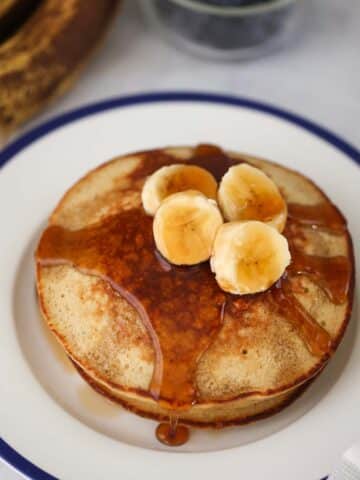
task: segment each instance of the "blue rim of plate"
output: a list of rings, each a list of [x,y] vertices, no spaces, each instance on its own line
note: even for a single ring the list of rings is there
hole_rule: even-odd
[[[11,143],[0,153],[0,168],[20,152],[37,140],[51,132],[65,125],[88,116],[114,109],[142,104],[172,102],[187,102],[219,104],[245,108],[261,112],[287,121],[321,138],[343,153],[352,160],[360,165],[360,151],[337,135],[313,122],[298,115],[268,104],[240,97],[218,94],[183,91],[179,92],[168,92],[146,93],[115,98],[87,105],[57,116],[27,132]],[[39,468],[17,452],[0,437],[0,458],[31,480],[58,480],[53,476]]]

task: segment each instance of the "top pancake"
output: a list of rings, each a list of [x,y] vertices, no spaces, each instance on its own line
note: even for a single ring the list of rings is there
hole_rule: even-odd
[[[228,400],[241,396],[270,395],[291,389],[319,372],[340,341],[350,313],[352,284],[346,301],[340,305],[333,304],[320,287],[306,276],[298,276],[292,285],[294,295],[312,316],[331,336],[332,344],[322,357],[312,355],[304,342],[288,319],[269,309],[267,303],[259,301],[245,312],[241,321],[227,315],[220,333],[199,360],[194,380],[199,403]],[[96,277],[83,274],[71,266],[62,265],[48,267],[38,266],[38,289],[42,310],[47,322],[73,360],[93,378],[118,389],[135,391],[142,395],[148,395],[155,359],[152,341],[136,310],[104,281]],[[51,216],[50,223],[72,230],[84,228],[119,212],[141,207],[140,192],[146,176],[129,176],[150,158],[143,152],[115,159],[91,172],[67,192]],[[277,184],[287,202],[311,205],[329,201],[325,195],[311,182],[299,174],[267,161],[230,152],[230,157],[243,159],[265,171]],[[351,243],[347,232],[336,232],[302,226],[296,240],[297,247],[308,254],[329,257],[344,255],[353,263]],[[174,156],[174,163],[185,162],[191,158],[193,148],[171,148],[163,151]]]

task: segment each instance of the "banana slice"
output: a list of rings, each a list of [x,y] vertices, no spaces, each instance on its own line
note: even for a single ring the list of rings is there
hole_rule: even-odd
[[[179,192],[187,190],[196,190],[201,192],[209,198],[216,199],[217,187],[217,183],[214,177],[206,170],[200,167],[193,165],[174,164],[169,166],[164,166],[153,173],[146,181],[143,187],[142,194],[142,204],[147,214],[154,215],[163,200],[170,195]]]
[[[287,206],[278,189],[274,182],[261,170],[244,163],[230,168],[224,176],[220,184],[218,194],[218,201],[221,209],[226,220],[232,221],[245,220],[258,220],[267,223],[276,228],[279,232],[283,231],[286,222],[287,214]]]
[[[154,218],[153,227],[153,232],[156,246],[162,255],[170,262],[177,265],[193,265],[209,259],[210,257],[215,236],[217,231],[224,221],[215,201],[208,198],[200,192],[192,190],[187,191],[176,193],[171,195],[165,199],[157,210]]]
[[[265,291],[279,279],[291,261],[287,240],[276,229],[264,223],[257,221],[249,221],[247,222],[232,222],[223,224],[217,232],[210,261],[211,269],[215,273],[218,284],[224,291],[236,294],[250,294]]]

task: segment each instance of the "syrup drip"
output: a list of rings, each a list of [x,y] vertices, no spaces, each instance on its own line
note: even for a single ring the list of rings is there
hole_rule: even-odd
[[[316,228],[317,227],[328,229],[333,231],[342,232],[346,231],[346,221],[338,209],[329,202],[323,202],[323,203],[312,205],[302,205],[294,203],[288,203],[288,215],[291,220],[301,223],[309,225]]]
[[[235,160],[226,155],[224,151],[218,147],[213,145],[203,144],[197,146],[194,152],[193,157],[189,163],[193,164],[206,169],[213,175],[218,183],[230,167],[238,164],[243,162],[240,160]]]
[[[138,312],[152,340],[155,353],[155,366],[150,388],[152,396],[168,409],[180,410],[189,407],[197,401],[194,379],[197,364],[203,353],[209,348],[221,329],[225,311],[241,320],[243,314],[260,296],[254,295],[242,297],[226,294],[219,288],[207,262],[193,267],[177,267],[168,263],[155,249],[152,230],[152,218],[146,215],[141,208],[119,213],[96,224],[78,231],[70,231],[57,226],[49,226],[43,234],[36,253],[37,261],[43,265],[56,265],[69,264],[86,273],[104,279],[133,305]],[[294,258],[285,278],[261,297],[269,302],[271,308],[280,310],[294,326],[313,355],[322,356],[328,353],[331,343],[330,335],[303,309],[292,293],[291,277],[300,274],[310,275],[335,303],[345,302],[351,273],[350,265],[344,257],[325,258],[305,255],[295,248],[292,230],[287,228],[286,234]],[[319,206],[319,212],[325,212],[324,216],[312,210],[291,204],[289,209],[290,221],[312,223],[337,230],[345,227],[344,221],[335,208]],[[237,163],[216,147],[203,145],[196,149],[194,157],[188,161],[207,169],[219,180],[231,165]],[[130,175],[131,180],[142,182],[147,175],[164,165],[180,161],[157,150],[145,155],[141,166]],[[170,424],[160,424],[157,433],[158,438],[166,443],[169,433],[175,437],[185,438],[185,427],[172,428]]]
[[[307,347],[312,355],[320,357],[329,352],[332,343],[331,338],[327,331],[320,326],[302,306],[295,296],[290,293],[285,279],[280,283],[280,287],[276,286],[271,289],[268,298],[273,305],[273,308],[278,310],[292,325],[296,330],[307,346]]]
[[[142,162],[140,166],[129,174],[129,178],[134,182],[138,180],[144,180],[148,176],[155,172],[158,169],[164,166],[167,166],[176,163],[182,163],[180,159],[176,159],[172,156],[161,150],[154,150],[139,154],[145,157],[144,161]]]
[[[169,423],[160,423],[156,430],[156,436],[159,441],[164,444],[168,446],[178,446],[182,445],[188,441],[189,437],[189,430],[186,426],[178,425],[178,417],[170,417]]]
[[[183,162],[185,163],[199,166],[209,171],[217,181],[220,181],[223,176],[231,166],[233,166],[243,162],[239,159],[235,160],[231,158],[223,152],[223,150],[216,146],[208,144],[201,144],[196,147],[190,160]],[[140,167],[132,172],[129,176],[134,181],[143,179],[155,172],[159,168],[176,163],[183,163],[182,160],[175,157],[161,150],[153,150],[144,154],[146,156],[145,160]]]
[[[326,294],[331,301],[336,304],[341,304],[345,302],[349,291],[351,276],[351,265],[347,257],[343,256],[330,256],[309,255],[300,250],[295,244],[296,240],[300,238],[306,240],[304,233],[304,228],[301,230],[298,223],[289,218],[287,222],[284,234],[288,241],[291,254],[291,263],[286,272],[291,276],[298,275],[306,275],[312,279]],[[327,216],[330,225],[334,225],[339,218],[337,210],[334,210],[334,218],[330,217],[328,211]],[[346,224],[337,223],[335,233],[339,232],[341,228],[346,228]],[[319,210],[323,209],[320,205]],[[327,227],[325,222],[322,224]]]
[[[151,392],[154,398],[169,402],[168,407],[180,408],[195,402],[195,390],[192,382],[198,359],[210,345],[221,327],[223,319],[222,313],[225,295],[218,286],[208,264],[204,264],[195,269],[178,268],[169,264],[170,270],[164,268],[163,262],[159,263],[152,234],[152,217],[147,216],[141,209],[122,212],[109,218],[101,223],[78,231],[66,230],[58,226],[51,226],[43,233],[36,256],[42,265],[69,264],[88,274],[98,276],[107,281],[137,309],[152,338],[156,354],[155,369],[151,386]]]
[[[291,275],[301,274],[309,276],[327,295],[332,302],[336,304],[343,304],[346,300],[350,283],[350,273],[351,267],[347,257],[343,256],[325,257],[313,255],[307,255],[291,247],[291,252],[292,262],[288,270]]]

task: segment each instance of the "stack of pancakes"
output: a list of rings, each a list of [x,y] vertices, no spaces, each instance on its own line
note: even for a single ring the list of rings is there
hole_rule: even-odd
[[[345,256],[350,266],[346,289],[346,300],[339,304],[333,303],[316,281],[302,274],[292,284],[292,293],[310,315],[330,336],[329,348],[319,356],[312,353],[294,325],[278,310],[269,308],[269,303],[261,301],[261,293],[252,308],[245,312],[243,321],[226,314],[221,330],[197,362],[193,382],[196,392],[196,402],[184,409],[177,409],[176,414],[182,423],[197,426],[219,426],[244,423],[273,414],[294,400],[321,371],[338,346],[348,322],[351,309],[353,285],[353,256],[350,236],[345,226],[342,231],[323,228],[314,228],[305,224],[297,228],[296,247],[307,254],[322,257]],[[151,396],[150,389],[156,359],[152,337],[134,305],[113,289],[109,282],[99,276],[88,274],[67,263],[45,264],[37,262],[37,286],[41,309],[44,319],[84,378],[96,390],[138,414],[160,420],[168,418],[174,412],[158,398]],[[51,215],[49,223],[70,230],[78,230],[97,224],[122,211],[141,209],[141,190],[148,173],[134,175],[149,159],[149,151],[117,158],[92,171],[78,182],[67,192]],[[265,160],[229,152],[231,159],[245,161],[261,169],[274,180],[288,203],[304,205],[328,204],[332,208],[330,200],[309,180],[300,174]],[[177,163],[191,163],[194,148],[172,148],[161,151]]]

